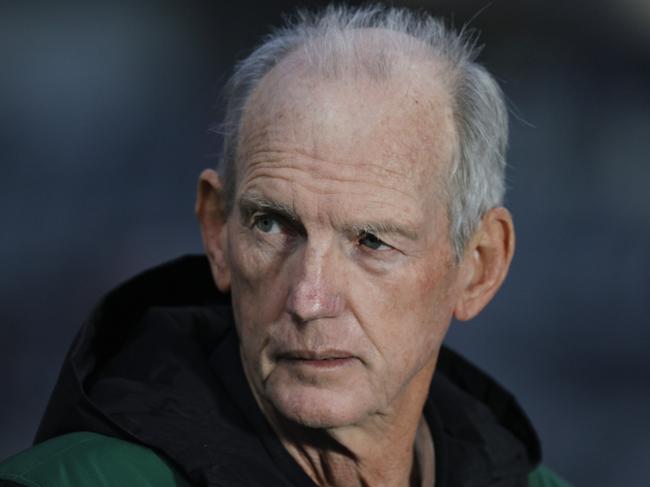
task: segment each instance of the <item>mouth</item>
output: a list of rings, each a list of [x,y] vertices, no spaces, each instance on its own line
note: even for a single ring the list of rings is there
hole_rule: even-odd
[[[358,359],[352,353],[342,350],[326,350],[322,351],[296,350],[292,350],[278,354],[278,361],[284,362],[293,366],[301,366],[321,368],[335,368],[344,366],[349,364]]]

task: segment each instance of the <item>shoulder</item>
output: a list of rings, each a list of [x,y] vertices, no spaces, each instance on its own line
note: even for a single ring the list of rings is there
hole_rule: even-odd
[[[90,485],[105,487],[136,485],[146,487],[180,487],[189,485],[176,471],[152,450],[139,445],[99,434],[87,432],[76,432],[57,437],[39,444],[0,463],[0,485],[19,485],[29,487],[76,487]],[[2,484],[5,479],[9,484]]]
[[[544,465],[540,465],[530,473],[528,477],[528,487],[573,487],[569,483],[562,479]]]

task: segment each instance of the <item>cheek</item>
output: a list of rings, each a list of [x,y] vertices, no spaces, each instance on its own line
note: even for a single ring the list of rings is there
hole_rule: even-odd
[[[273,299],[282,295],[283,287],[281,282],[281,262],[272,253],[263,251],[255,241],[253,236],[245,229],[237,228],[229,232],[228,253],[229,264],[233,283],[232,288],[233,300],[238,299],[246,306],[254,310],[269,312],[273,310],[263,308],[279,299]]]
[[[271,265],[268,258],[260,249],[250,231],[236,222],[231,222],[228,234],[228,258],[233,276],[237,277],[241,285],[245,285],[249,287],[256,285],[269,273]]]
[[[277,321],[285,309],[286,297],[286,286],[283,286],[281,276],[273,262],[257,248],[249,243],[245,236],[230,233],[234,236],[229,241],[229,252],[228,256],[231,275],[231,295],[234,315],[241,343],[247,358],[255,362],[263,349],[272,323]]]
[[[452,313],[449,296],[450,275],[440,269],[425,273],[405,269],[405,272],[390,280],[382,280],[358,295],[356,301],[359,305],[357,312],[369,339],[374,345],[386,367],[400,374],[416,372],[439,349],[451,319]]]

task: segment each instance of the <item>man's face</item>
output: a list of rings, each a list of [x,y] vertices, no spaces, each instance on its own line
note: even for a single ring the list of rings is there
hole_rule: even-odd
[[[444,90],[412,74],[388,82],[357,79],[320,80],[308,73],[279,66],[267,75],[248,102],[241,128],[236,194],[233,209],[226,223],[224,245],[243,363],[254,393],[263,406],[291,420],[312,427],[340,427],[397,412],[427,390],[438,352],[453,312],[457,286],[442,187],[455,142],[450,105]]]

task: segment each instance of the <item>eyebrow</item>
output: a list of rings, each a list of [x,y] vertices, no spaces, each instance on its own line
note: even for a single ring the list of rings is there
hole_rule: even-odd
[[[248,193],[241,196],[238,203],[243,220],[249,219],[256,212],[261,211],[273,213],[293,225],[302,227],[301,219],[293,207],[289,205],[269,199],[257,193]],[[341,227],[345,233],[353,235],[360,235],[367,233],[378,236],[385,235],[400,235],[411,240],[417,240],[419,236],[416,230],[410,226],[398,224],[393,221],[386,220],[346,224]]]
[[[397,224],[391,221],[380,221],[378,222],[369,222],[358,224],[354,224],[346,226],[346,230],[354,234],[360,235],[366,233],[372,234],[378,236],[390,234],[403,236],[411,240],[418,240],[418,233],[412,227]]]
[[[254,213],[258,211],[263,211],[272,213],[282,218],[291,223],[298,224],[300,223],[300,219],[293,207],[279,202],[268,199],[256,193],[249,193],[241,196],[238,203],[242,217],[247,220]]]

